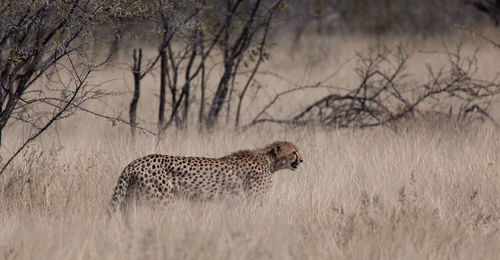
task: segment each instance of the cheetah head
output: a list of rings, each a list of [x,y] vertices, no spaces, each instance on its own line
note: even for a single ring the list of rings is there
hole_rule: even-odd
[[[282,141],[278,141],[271,144],[268,148],[269,153],[273,159],[274,170],[289,169],[293,171],[297,170],[299,165],[303,160],[300,154],[297,147],[293,144],[289,142]]]

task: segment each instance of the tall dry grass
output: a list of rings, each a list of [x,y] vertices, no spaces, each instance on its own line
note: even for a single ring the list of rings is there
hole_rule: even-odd
[[[316,128],[289,129],[278,126],[260,126],[241,133],[222,128],[211,134],[200,133],[194,129],[183,131],[169,130],[158,146],[154,137],[141,134],[133,144],[126,126],[113,127],[107,122],[82,114],[59,124],[27,149],[0,179],[0,259],[375,259],[441,259],[492,259],[500,256],[500,177],[500,131],[487,124],[462,129],[451,125],[436,126],[424,123],[398,132],[384,129],[326,131]],[[140,205],[108,219],[104,211],[120,172],[131,160],[148,153],[218,157],[237,150],[260,147],[275,140],[288,140],[297,144],[305,161],[298,172],[280,171],[273,178],[273,188],[262,201],[175,201],[164,208],[153,208]],[[298,52],[292,61],[265,65],[283,73],[288,72],[292,81],[309,81],[326,74],[325,62],[336,63],[335,58],[308,64]],[[154,100],[153,87],[146,87],[139,112],[144,126],[155,119],[155,108],[145,105]],[[4,136],[3,158],[7,156],[20,141],[23,132],[13,126]],[[107,103],[117,111],[126,110],[129,97],[121,97]],[[482,54],[484,64],[495,64],[495,51]],[[350,73],[345,72],[338,81],[347,84],[356,84]],[[483,65],[485,77],[494,75],[496,68]],[[122,91],[127,88],[122,83],[130,79],[114,82],[113,88]],[[17,171],[19,178],[8,190],[4,188]],[[325,56],[342,58],[353,54],[332,52]],[[302,79],[293,77],[301,70],[306,71]],[[276,49],[276,56],[285,60],[285,54]],[[341,48],[353,48],[355,41]],[[274,111],[287,114],[289,108]],[[276,88],[287,88],[282,81]],[[305,98],[289,102],[307,102]],[[93,107],[106,112],[105,107]],[[269,79],[268,84],[278,84]]]

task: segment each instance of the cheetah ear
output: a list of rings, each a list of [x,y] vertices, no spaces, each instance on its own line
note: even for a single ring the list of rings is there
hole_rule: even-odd
[[[274,145],[273,146],[271,150],[271,154],[276,155],[274,156],[278,156],[279,152],[280,154],[281,148],[280,144],[276,144]]]

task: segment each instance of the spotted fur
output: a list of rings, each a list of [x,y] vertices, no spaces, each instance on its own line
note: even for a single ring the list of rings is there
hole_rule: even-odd
[[[133,194],[146,199],[168,201],[176,197],[182,197],[190,199],[210,199],[236,195],[251,196],[260,195],[269,189],[273,173],[282,169],[296,170],[303,161],[296,146],[289,142],[280,142],[273,143],[262,149],[240,151],[221,158],[183,157],[155,154],[136,159],[125,168],[119,178],[110,203],[111,209],[116,210]]]

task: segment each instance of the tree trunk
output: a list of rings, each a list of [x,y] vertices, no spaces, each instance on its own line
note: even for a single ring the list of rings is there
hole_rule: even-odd
[[[131,134],[134,138],[135,134],[136,125],[136,114],[137,106],[140,94],[140,83],[141,77],[140,79],[141,74],[140,71],[141,67],[142,55],[142,50],[143,49],[139,48],[139,52],[137,56],[137,49],[134,49],[133,54],[133,68],[134,86],[134,91],[133,98],[130,104],[130,108],[129,112],[130,120]]]
[[[159,105],[159,112],[158,129],[158,133],[161,134],[164,123],[165,98],[166,90],[166,75],[168,67],[167,60],[166,52],[164,48],[160,50],[161,62],[160,88]]]
[[[219,114],[227,95],[228,91],[228,85],[230,77],[231,71],[230,64],[228,67],[226,64],[226,68],[222,77],[220,81],[215,95],[213,99],[212,104],[210,108],[207,120],[207,128],[210,128],[209,129],[214,127],[217,121]]]
[[[201,70],[200,88],[201,92],[200,102],[199,113],[199,126],[201,130],[203,127],[204,112],[205,100],[205,90],[206,86],[205,81],[205,67],[203,63]]]

